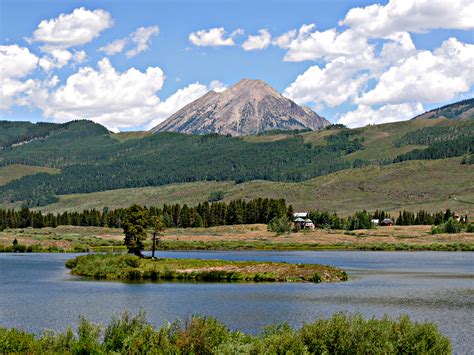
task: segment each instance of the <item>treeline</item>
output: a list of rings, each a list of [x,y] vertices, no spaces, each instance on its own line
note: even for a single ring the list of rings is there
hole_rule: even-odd
[[[465,136],[453,139],[453,140],[437,142],[424,149],[416,149],[404,154],[399,155],[392,161],[395,163],[410,160],[427,160],[440,159],[461,156],[468,154],[474,153],[474,136],[470,135],[471,136]]]
[[[166,204],[161,207],[144,207],[147,216],[151,221],[153,216],[162,216],[165,227],[172,228],[211,227],[215,226],[245,224],[267,224],[274,225],[274,231],[288,232],[293,230],[293,217],[294,209],[292,205],[287,206],[284,199],[269,199],[258,198],[248,201],[241,199],[228,202],[200,203],[196,206],[192,206],[176,204],[172,205]],[[128,212],[127,208],[112,209],[104,208],[101,212],[95,209],[78,212],[49,213],[44,214],[40,211],[32,211],[26,207],[19,210],[7,209],[0,209],[0,231],[9,228],[33,228],[56,227],[60,225],[86,226],[122,228]],[[347,217],[343,217],[334,212],[316,210],[310,212],[308,216],[317,228],[330,229],[344,229],[348,230],[369,229],[374,227],[372,220],[376,219],[380,222],[387,218],[391,220],[393,224],[402,226],[415,225],[441,225],[447,222],[456,215],[448,208],[445,212],[430,213],[424,210],[413,212],[404,210],[399,212],[396,218],[386,211],[378,210],[372,213],[365,211],[358,211]],[[459,216],[460,223],[469,225],[468,216]]]
[[[436,118],[460,118],[467,111],[474,107],[474,98],[467,99],[440,107],[421,114],[415,117],[415,119],[421,116],[427,116],[431,119]]]
[[[294,209],[291,205],[287,207],[284,199],[268,199],[258,198],[249,201],[241,200],[235,200],[228,203],[222,202],[209,203],[205,202],[193,207],[183,204],[165,205],[161,208],[155,207],[145,208],[147,216],[150,221],[152,216],[162,216],[166,228],[212,227],[212,226],[261,223],[266,224],[275,217],[291,217]],[[56,227],[60,225],[89,226],[122,228],[129,209],[122,208],[110,210],[106,207],[101,211],[93,209],[80,212],[66,212],[55,214],[43,214],[39,211],[32,211],[25,207],[20,210],[0,210],[0,230],[7,228],[31,228]]]
[[[368,229],[373,227],[372,220],[379,220],[379,223],[386,219],[392,220],[393,224],[402,226],[415,225],[440,225],[455,217],[455,213],[449,209],[442,211],[431,213],[422,209],[417,212],[413,212],[405,210],[399,212],[397,217],[392,217],[391,213],[381,210],[377,210],[372,213],[365,211],[358,211],[353,215],[346,218],[338,215],[337,213],[325,211],[313,211],[309,213],[309,217],[316,227],[331,229],[346,229],[350,230],[361,229]],[[462,223],[468,224],[468,215],[458,216]]]
[[[61,125],[56,124],[52,123],[36,123],[36,124],[28,122],[0,121],[0,149],[4,149],[10,147],[15,144],[22,142],[29,141],[33,139],[46,137],[49,133],[50,134],[53,130],[61,128]]]
[[[444,212],[440,211],[438,212],[432,213],[422,210],[416,213],[408,211],[400,211],[398,216],[395,221],[394,221],[396,225],[439,225],[448,221],[449,219],[454,217],[456,215],[449,208]],[[467,215],[463,216],[459,216],[460,220],[467,223],[468,219]]]
[[[428,146],[436,143],[455,140],[461,137],[472,137],[474,134],[474,121],[467,121],[453,126],[449,125],[440,125],[422,128],[418,130],[407,133],[395,142],[393,146],[400,147],[406,145],[423,145]]]

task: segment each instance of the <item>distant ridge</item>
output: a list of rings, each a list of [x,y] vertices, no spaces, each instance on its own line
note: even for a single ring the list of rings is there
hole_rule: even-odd
[[[415,117],[412,119],[422,119],[420,118],[429,119],[439,118],[460,119],[474,119],[474,98],[467,99],[440,107],[426,112]]]
[[[307,107],[301,107],[289,99],[284,97],[273,88],[262,80],[243,79],[236,84],[221,93],[211,91],[182,108],[166,120],[152,129],[153,133],[165,131],[171,131],[192,134],[206,134],[211,133],[228,134],[235,136],[251,135],[271,130],[282,130],[303,129],[320,130],[331,123]]]

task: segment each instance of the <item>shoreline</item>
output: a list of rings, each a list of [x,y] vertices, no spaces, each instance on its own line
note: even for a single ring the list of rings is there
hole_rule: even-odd
[[[406,244],[402,243],[398,244],[383,243],[353,244],[341,245],[337,244],[331,245],[327,244],[323,245],[315,243],[310,244],[294,243],[247,243],[239,245],[234,242],[166,242],[156,247],[157,251],[255,251],[382,251],[386,252],[409,251],[434,251],[457,252],[474,252],[474,244],[460,243],[459,242],[438,244],[434,243],[429,245],[417,244]],[[92,248],[65,249],[53,247],[53,248],[36,244],[32,249],[23,251],[15,251],[7,246],[0,245],[0,253],[85,253],[90,252]],[[97,247],[102,250],[107,250],[109,247]],[[151,251],[151,249],[147,248],[143,251]],[[117,246],[113,249],[122,249]]]

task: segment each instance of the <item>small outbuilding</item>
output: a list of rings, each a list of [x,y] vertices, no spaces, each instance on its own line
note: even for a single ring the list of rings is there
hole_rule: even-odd
[[[305,221],[303,218],[299,217],[294,220],[295,227],[296,226],[300,227],[298,228],[300,229],[304,229]]]
[[[315,226],[311,219],[307,218],[306,219],[299,217],[297,217],[294,221],[295,227],[297,227],[301,230],[314,230],[315,228]]]
[[[379,224],[381,226],[393,226],[394,224],[393,220],[389,218],[386,218],[382,220]]]
[[[313,223],[310,219],[306,219],[304,225],[304,229],[314,230],[315,229],[315,225]]]

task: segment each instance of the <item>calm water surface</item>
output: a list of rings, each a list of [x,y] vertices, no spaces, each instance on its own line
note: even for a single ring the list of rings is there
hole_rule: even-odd
[[[107,323],[112,316],[127,309],[133,312],[144,308],[149,320],[158,326],[165,322],[195,314],[214,316],[232,328],[255,333],[261,331],[262,326],[273,323],[287,322],[296,327],[320,317],[329,317],[335,312],[359,312],[368,317],[380,317],[385,314],[396,317],[408,313],[413,320],[436,322],[444,334],[451,338],[456,353],[474,353],[474,253],[428,252],[351,252],[319,251],[315,252],[161,252],[159,256],[248,260],[283,261],[293,263],[318,263],[338,266],[349,272],[350,282],[329,284],[291,283],[249,283],[229,284],[207,283],[143,283],[137,284],[113,282],[85,281],[70,275],[64,267],[65,261],[75,255],[69,254],[0,254],[0,325],[20,328],[39,333],[45,329],[64,330],[67,326],[77,324],[78,316],[84,315],[96,322]]]

